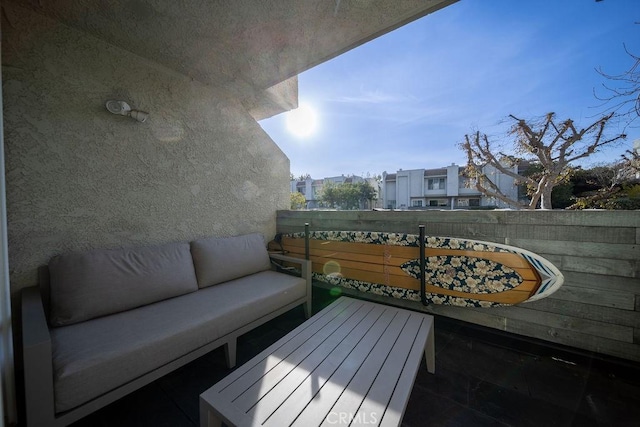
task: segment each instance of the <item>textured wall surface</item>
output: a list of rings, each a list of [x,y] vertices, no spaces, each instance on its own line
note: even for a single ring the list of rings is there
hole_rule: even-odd
[[[225,98],[210,88],[140,57],[22,8],[3,5],[2,52],[10,270],[13,290],[36,283],[36,269],[57,253],[100,247],[116,247],[185,240],[208,235],[226,236],[260,231],[269,239],[275,231],[275,211],[289,206],[289,160],[239,103]],[[107,112],[104,105],[107,99],[125,99],[132,107],[151,113],[144,124]]]

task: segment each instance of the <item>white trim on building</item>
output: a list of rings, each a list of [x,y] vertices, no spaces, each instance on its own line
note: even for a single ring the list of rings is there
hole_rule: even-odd
[[[478,191],[464,175],[464,167],[453,164],[447,167],[436,169],[399,170],[391,175],[383,171],[382,188],[382,207],[388,209],[468,209],[476,207],[490,207],[505,208],[512,207],[497,199],[487,197]],[[485,173],[498,186],[502,192],[515,200],[518,198],[518,190],[513,178],[498,171],[488,165],[485,169]]]

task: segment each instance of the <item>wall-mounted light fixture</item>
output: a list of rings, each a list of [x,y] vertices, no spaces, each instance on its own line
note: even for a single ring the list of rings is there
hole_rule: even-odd
[[[146,112],[131,109],[128,103],[124,101],[110,100],[106,102],[106,107],[109,112],[120,115],[127,116],[131,117],[140,122],[145,122],[149,114]]]

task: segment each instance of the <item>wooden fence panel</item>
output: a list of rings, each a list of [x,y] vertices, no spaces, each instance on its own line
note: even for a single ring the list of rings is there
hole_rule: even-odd
[[[309,223],[311,230],[383,231],[418,234],[418,225],[424,224],[427,235],[460,237],[508,244],[533,251],[553,262],[565,274],[565,285],[553,295],[543,300],[511,307],[476,309],[434,305],[425,307],[418,302],[400,300],[349,290],[342,291],[416,310],[420,310],[484,326],[640,362],[640,211],[437,211],[279,211],[277,218],[278,233],[303,232],[305,223]]]

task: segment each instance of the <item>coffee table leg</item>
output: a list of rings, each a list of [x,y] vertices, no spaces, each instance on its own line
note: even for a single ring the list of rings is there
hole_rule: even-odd
[[[429,331],[425,348],[425,356],[427,368],[428,372],[434,374],[435,372],[435,337],[433,325],[431,325]]]
[[[225,358],[226,364],[228,369],[234,368],[236,364],[236,351],[237,345],[236,347],[237,342],[235,337],[231,337],[228,343],[226,343],[224,347],[225,351]]]
[[[200,427],[222,427],[222,421],[212,413],[208,404],[201,399],[200,400],[199,410],[200,420]]]

